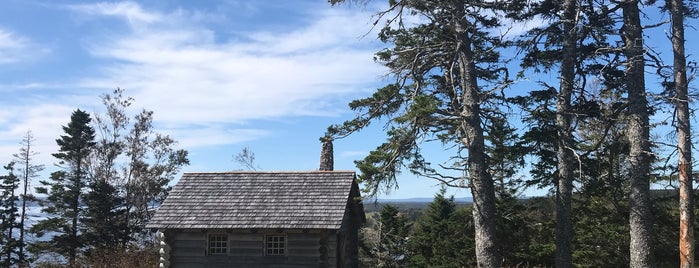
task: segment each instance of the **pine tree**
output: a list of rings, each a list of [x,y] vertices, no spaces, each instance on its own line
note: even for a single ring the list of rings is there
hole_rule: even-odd
[[[589,116],[588,111],[577,108],[586,106],[586,95],[588,76],[595,76],[599,74],[600,68],[597,63],[600,58],[604,59],[608,46],[606,36],[614,24],[607,15],[609,11],[604,3],[593,1],[578,1],[574,0],[554,1],[545,0],[533,2],[520,13],[522,18],[548,18],[550,23],[530,31],[523,37],[521,44],[525,55],[521,66],[537,71],[551,72],[552,68],[558,67],[559,79],[557,87],[541,82],[549,89],[545,90],[555,95],[555,112],[549,124],[540,130],[548,132],[547,138],[555,150],[544,149],[535,152],[544,157],[536,169],[543,171],[545,165],[555,164],[544,169],[555,169],[555,174],[548,180],[553,179],[556,196],[556,240],[556,267],[572,267],[572,243],[573,239],[572,210],[573,183],[576,173],[582,173],[576,160],[578,152],[575,128],[580,117]],[[555,153],[553,157],[540,153]]]
[[[643,30],[640,20],[639,0],[631,0],[620,3],[623,13],[623,30],[621,36],[624,43],[623,52],[626,60],[625,65],[625,81],[628,103],[628,123],[627,138],[630,146],[629,157],[628,175],[630,183],[630,193],[629,197],[630,207],[629,217],[630,231],[630,267],[655,267],[655,261],[653,255],[653,239],[650,188],[650,168],[653,161],[653,156],[651,152],[649,114],[648,100],[646,98],[645,77],[644,42],[642,34]]]
[[[414,229],[407,243],[408,256],[408,267],[476,267],[476,262],[474,254],[473,224],[468,219],[468,214],[472,209],[457,209],[453,196],[448,198],[444,197],[445,192],[443,188],[436,196],[415,224]]]
[[[0,177],[0,265],[4,267],[10,267],[14,265],[18,262],[19,245],[14,233],[20,226],[18,221],[19,215],[17,203],[20,200],[15,192],[19,186],[19,179],[14,173],[14,162],[11,162],[3,168],[9,173]]]
[[[117,250],[123,246],[124,241],[128,241],[130,233],[126,219],[127,214],[125,204],[125,199],[120,194],[115,187],[105,180],[95,180],[90,184],[88,193],[84,197],[85,211],[82,220],[83,225],[82,234],[84,244],[87,248],[87,255],[102,254],[108,254],[110,250],[113,251]]]
[[[684,0],[668,0],[666,4],[671,16],[671,41],[673,49],[673,66],[674,76],[673,82],[675,94],[674,98],[677,120],[676,126],[678,142],[677,146],[679,159],[678,160],[679,181],[680,237],[679,245],[680,253],[680,267],[687,268],[694,266],[695,243],[694,238],[694,200],[692,170],[692,147],[690,123],[691,119],[689,105],[690,100],[688,90],[687,67],[685,48],[685,13],[692,12],[695,18],[698,14],[695,7],[690,4],[686,5]]]
[[[59,152],[52,155],[58,159],[63,169],[52,173],[49,181],[40,181],[42,186],[36,188],[37,193],[48,195],[47,200],[48,204],[41,210],[48,215],[47,219],[40,221],[30,229],[40,237],[49,232],[55,233],[49,241],[37,242],[36,247],[41,250],[46,250],[60,254],[68,260],[70,266],[75,267],[77,258],[84,241],[80,231],[82,223],[80,219],[83,212],[83,200],[85,188],[88,184],[87,169],[87,162],[91,149],[94,145],[95,131],[90,125],[91,119],[88,113],[78,109],[72,113],[70,121],[67,126],[63,126],[64,135],[56,140],[59,147]]]
[[[378,221],[379,227],[379,242],[375,250],[375,255],[378,260],[378,267],[404,267],[406,255],[406,251],[405,248],[408,237],[409,227],[406,216],[400,214],[397,207],[390,205],[384,205],[379,213]]]
[[[475,230],[476,252],[479,267],[499,267],[502,260],[495,231],[496,203],[494,183],[488,171],[489,163],[485,150],[483,108],[491,99],[492,94],[505,86],[508,82],[507,73],[497,51],[502,45],[501,37],[492,35],[490,29],[499,27],[500,23],[496,15],[505,3],[486,1],[429,1],[389,1],[390,8],[380,14],[381,19],[388,18],[379,34],[379,39],[393,46],[376,53],[376,60],[388,67],[396,82],[379,89],[370,97],[350,102],[350,108],[361,113],[358,117],[339,126],[331,126],[326,135],[330,138],[344,137],[367,126],[372,122],[387,119],[389,123],[386,128],[387,140],[356,165],[361,172],[360,178],[374,194],[381,187],[385,186],[389,189],[395,185],[396,174],[405,168],[418,175],[438,180],[450,186],[470,188],[475,204],[472,215]],[[431,141],[441,142],[443,146],[456,148],[453,161],[433,165],[424,156],[421,149]],[[418,24],[406,28],[402,20],[404,16],[417,17]],[[459,171],[463,176],[453,176],[450,171]]]

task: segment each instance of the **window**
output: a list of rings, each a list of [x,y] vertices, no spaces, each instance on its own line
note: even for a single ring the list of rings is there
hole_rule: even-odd
[[[227,254],[228,239],[226,234],[210,234],[209,236],[209,240],[208,244],[209,254],[214,255]]]
[[[279,255],[284,255],[285,253],[285,243],[286,241],[285,236],[281,235],[268,235],[265,239],[265,243],[266,255],[270,256]]]

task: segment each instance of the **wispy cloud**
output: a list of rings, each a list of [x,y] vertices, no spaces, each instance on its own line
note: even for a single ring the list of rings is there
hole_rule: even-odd
[[[22,135],[30,128],[35,134],[41,163],[52,163],[51,153],[56,151],[55,139],[60,135],[61,125],[66,124],[72,111],[77,107],[92,113],[101,111],[98,95],[120,87],[136,99],[135,106],[154,110],[157,131],[169,134],[188,150],[247,142],[274,135],[275,130],[256,122],[283,121],[285,125],[295,124],[297,116],[336,116],[344,111],[347,101],[363,95],[375,87],[375,81],[384,73],[383,69],[371,60],[376,47],[370,40],[360,38],[369,30],[370,14],[348,9],[304,9],[302,19],[294,22],[299,24],[280,29],[268,26],[240,27],[234,30],[220,29],[221,21],[234,21],[239,18],[227,16],[219,10],[207,11],[178,8],[167,10],[152,10],[134,2],[78,4],[56,9],[60,12],[70,12],[79,24],[95,23],[79,36],[82,51],[76,55],[89,57],[74,60],[92,62],[88,69],[66,70],[68,74],[59,81],[5,81],[0,84],[0,92],[14,94],[12,99],[0,101],[0,155],[7,156],[17,152]],[[20,54],[33,45],[30,39],[0,28],[0,64]],[[214,21],[203,18],[219,18]]]
[[[162,15],[156,12],[145,12],[138,3],[127,1],[125,2],[105,2],[89,4],[71,5],[66,7],[72,10],[86,14],[98,16],[113,16],[122,18],[132,24],[145,23],[153,23],[161,20]]]
[[[346,96],[371,87],[381,71],[371,60],[374,48],[367,45],[367,40],[358,39],[368,28],[356,21],[368,21],[366,16],[340,9],[317,13],[310,24],[288,33],[264,30],[246,32],[222,38],[213,30],[197,23],[201,13],[176,11],[165,15],[145,10],[133,2],[117,8],[124,19],[131,22],[135,16],[150,24],[131,24],[131,32],[105,37],[90,44],[90,54],[116,63],[103,67],[101,76],[83,79],[81,83],[84,87],[107,88],[122,87],[135,96],[141,105],[155,109],[159,121],[168,124],[219,124],[260,119],[272,119],[294,116],[325,116],[337,113],[339,107],[344,107]],[[110,15],[104,4],[82,5],[74,11]],[[219,127],[213,127],[213,131],[225,131]],[[230,142],[229,138],[220,142]]]
[[[22,36],[0,27],[0,65],[14,63],[34,59],[49,52],[51,50],[39,46],[26,37]]]

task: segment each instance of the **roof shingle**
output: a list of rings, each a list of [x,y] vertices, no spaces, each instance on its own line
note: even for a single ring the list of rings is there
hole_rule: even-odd
[[[170,228],[217,229],[255,229],[276,228],[321,229],[338,229],[342,221],[355,175],[353,171],[314,171],[312,172],[236,172],[214,173],[185,173],[175,186],[149,223],[148,228],[166,229]]]

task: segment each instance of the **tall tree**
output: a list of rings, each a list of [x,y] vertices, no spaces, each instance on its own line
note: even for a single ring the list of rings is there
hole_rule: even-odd
[[[101,97],[106,110],[105,114],[95,114],[94,120],[98,138],[91,155],[89,172],[92,180],[85,198],[86,209],[84,219],[85,225],[83,230],[88,254],[101,253],[106,249],[123,249],[130,240],[127,205],[125,201],[125,180],[120,177],[118,162],[118,158],[125,153],[124,133],[127,129],[129,121],[125,108],[131,105],[133,98],[122,96],[122,89],[117,89],[111,94],[106,94]]]
[[[489,29],[501,26],[495,15],[496,1],[389,1],[389,9],[381,13],[380,19],[389,18],[379,34],[379,39],[394,46],[376,53],[376,59],[387,67],[398,81],[394,84],[378,89],[372,97],[353,101],[350,105],[351,109],[363,111],[362,115],[339,126],[330,126],[328,136],[342,137],[367,126],[371,121],[388,118],[390,128],[386,131],[389,139],[356,164],[363,174],[359,177],[374,192],[381,186],[394,186],[396,175],[404,167],[417,174],[436,179],[450,186],[469,187],[474,199],[473,219],[475,227],[476,254],[479,267],[499,267],[502,261],[495,231],[495,197],[493,181],[488,171],[488,162],[485,150],[482,107],[488,100],[490,91],[483,88],[496,89],[503,85],[500,74],[504,71],[497,52],[501,39],[490,34]],[[435,140],[459,149],[454,161],[434,168],[421,154],[421,146]],[[418,17],[419,24],[406,26],[403,20],[404,16]],[[449,170],[458,170],[463,176],[451,176]]]
[[[668,0],[667,3],[671,16],[671,40],[673,51],[674,88],[675,94],[674,99],[677,121],[676,129],[677,129],[678,142],[677,147],[678,151],[679,189],[679,204],[680,218],[679,235],[680,267],[685,268],[694,266],[694,250],[695,245],[694,236],[694,202],[692,170],[692,148],[691,137],[689,101],[686,56],[685,51],[684,14],[687,10],[683,0]]]
[[[651,153],[648,103],[645,86],[644,62],[644,43],[640,18],[639,0],[629,0],[620,3],[623,15],[623,24],[621,34],[623,42],[623,53],[625,57],[625,81],[628,103],[628,121],[627,137],[630,147],[628,173],[630,184],[629,202],[630,206],[629,218],[630,226],[630,267],[655,267],[655,261],[653,255],[653,241],[652,220],[650,196],[650,169],[653,158]]]
[[[120,235],[126,230],[114,230],[114,236],[123,238],[122,245],[125,245],[128,239],[149,239],[150,235],[145,227],[154,210],[153,206],[164,200],[169,189],[168,184],[179,171],[182,166],[189,164],[186,150],[174,148],[178,142],[168,136],[155,132],[153,128],[153,112],[143,109],[132,118],[126,113],[133,103],[134,99],[124,95],[124,89],[117,88],[110,94],[103,95],[102,100],[107,112],[103,114],[95,115],[96,127],[99,133],[99,139],[90,162],[90,174],[97,181],[104,181],[110,186],[93,184],[93,190],[107,191],[102,195],[96,194],[90,196],[101,199],[94,202],[118,202],[111,204],[103,204],[98,207],[105,209],[123,207],[125,214],[125,218],[113,214],[116,220],[125,220],[127,225],[115,223],[104,223],[99,225],[116,224],[112,227],[127,228],[129,234],[126,238]],[[98,214],[104,215],[123,210],[119,209],[114,211],[104,211]],[[95,219],[105,220],[102,216]]]
[[[34,157],[39,153],[33,150],[35,140],[32,132],[28,129],[23,138],[21,144],[20,152],[13,155],[16,161],[20,166],[18,169],[19,176],[23,187],[20,197],[21,201],[20,220],[20,230],[18,242],[19,249],[18,256],[20,266],[28,266],[28,262],[24,251],[26,246],[25,230],[28,228],[25,223],[27,219],[27,208],[28,202],[35,201],[34,197],[29,190],[33,178],[38,177],[40,172],[44,169],[44,166],[35,164]]]
[[[19,200],[16,191],[19,186],[19,179],[14,173],[14,161],[3,167],[9,173],[0,177],[0,264],[4,267],[10,267],[18,263],[17,255],[19,246],[15,237],[14,231],[19,228],[18,221],[19,216],[17,204]]]
[[[577,123],[583,118],[595,115],[597,105],[587,83],[589,77],[602,76],[606,65],[599,64],[600,59],[604,59],[609,50],[606,36],[611,33],[614,22],[609,17],[610,9],[601,1],[586,1],[572,0],[554,1],[546,0],[532,2],[519,12],[518,19],[544,18],[551,22],[527,32],[519,41],[524,55],[522,66],[535,72],[552,72],[557,65],[559,74],[558,87],[551,85],[544,81],[539,82],[547,89],[532,91],[525,102],[520,99],[518,103],[538,103],[543,109],[529,110],[529,121],[537,123],[524,136],[527,141],[538,143],[532,151],[539,159],[533,170],[539,185],[543,182],[551,181],[554,185],[556,200],[556,267],[572,267],[572,251],[573,231],[571,210],[572,206],[573,184],[576,173],[583,174],[580,169],[578,141],[575,136]],[[544,143],[548,148],[540,147]]]
[[[572,203],[573,181],[575,166],[573,138],[573,132],[571,128],[571,96],[574,88],[575,78],[575,67],[577,51],[576,45],[577,37],[577,22],[576,18],[577,0],[564,0],[562,22],[563,27],[562,57],[560,73],[560,84],[557,99],[556,126],[558,135],[557,144],[558,174],[556,192],[556,267],[572,267],[572,250],[571,252],[573,229],[571,215]]]
[[[63,126],[64,135],[56,140],[59,147],[59,152],[52,155],[59,160],[59,164],[64,169],[52,173],[49,181],[40,181],[42,186],[36,188],[37,193],[48,195],[48,204],[41,210],[49,216],[35,225],[30,229],[40,237],[49,232],[55,233],[50,240],[36,243],[42,248],[50,250],[63,256],[68,260],[71,267],[75,267],[78,254],[83,243],[81,235],[79,231],[81,222],[79,221],[83,208],[82,204],[83,192],[88,183],[87,170],[87,160],[94,145],[95,131],[90,125],[91,119],[89,114],[78,109],[72,113],[70,121],[67,126]]]

